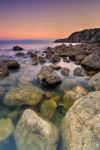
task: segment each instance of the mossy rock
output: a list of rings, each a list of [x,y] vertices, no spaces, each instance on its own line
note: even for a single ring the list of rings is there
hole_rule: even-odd
[[[45,99],[51,100],[49,99],[52,99],[56,102],[58,102],[60,98],[59,94],[58,96],[57,93],[53,92],[51,92],[47,91],[47,93],[46,91],[44,95]]]
[[[9,91],[6,95],[4,99],[4,103],[9,106],[14,106],[18,105],[16,106],[21,106],[26,104],[31,106],[34,105],[38,104],[42,98],[43,94],[43,91],[40,89],[36,87],[32,86],[24,86],[22,87],[18,87]]]
[[[75,98],[75,93],[72,91],[66,91],[64,96],[63,99],[63,106],[66,112],[67,110],[68,112],[68,109],[72,106],[76,99]]]
[[[56,102],[55,101],[51,99],[52,100],[46,100],[42,103],[40,111],[43,117],[48,118],[46,119],[51,119],[53,116],[56,110],[57,106]]]
[[[0,122],[0,142],[4,141],[5,140],[13,133],[14,129],[13,124],[11,120],[12,119],[1,119]]]
[[[55,94],[56,93],[47,91],[44,93],[44,97],[47,99],[51,99],[54,95],[55,97]]]

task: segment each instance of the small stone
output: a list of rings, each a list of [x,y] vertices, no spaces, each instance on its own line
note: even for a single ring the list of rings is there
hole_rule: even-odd
[[[78,67],[74,70],[74,75],[79,76],[83,76],[83,72],[82,68]]]
[[[68,68],[64,67],[61,69],[61,73],[65,76],[68,76],[69,75],[69,71],[70,71]]]

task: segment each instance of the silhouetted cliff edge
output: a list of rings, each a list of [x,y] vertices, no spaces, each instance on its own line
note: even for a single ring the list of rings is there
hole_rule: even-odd
[[[70,36],[64,39],[61,39],[55,40],[55,43],[96,43],[100,42],[100,28],[96,28],[92,29],[87,29],[80,31],[72,33]]]

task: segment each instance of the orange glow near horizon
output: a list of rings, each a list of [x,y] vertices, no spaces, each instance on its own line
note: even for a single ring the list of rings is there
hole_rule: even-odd
[[[5,11],[3,7],[4,6],[8,7],[7,5],[6,4],[1,6],[0,13],[0,39],[22,39],[47,38],[49,39],[64,38],[71,34],[73,32],[85,29],[94,28],[99,28],[100,26],[100,21],[98,21],[98,18],[100,18],[100,12],[99,14],[100,9],[100,5],[98,3],[92,4],[92,3],[88,5],[79,4],[79,6],[74,3],[69,4],[63,0],[62,1],[58,0],[59,4],[57,6],[58,2],[55,6],[54,3],[50,5],[51,2],[47,1],[45,1],[46,5],[45,7],[45,4],[41,5],[37,4],[38,2],[34,3],[32,0],[32,8],[31,5],[27,7],[28,0],[24,0],[27,1],[26,6],[22,5],[20,9],[19,7],[21,4],[17,6],[17,4],[11,7],[12,2]]]

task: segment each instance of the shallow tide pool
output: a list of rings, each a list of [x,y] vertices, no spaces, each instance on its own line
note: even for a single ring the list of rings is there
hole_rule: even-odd
[[[59,85],[55,87],[42,86],[37,80],[37,76],[36,76],[40,69],[43,65],[33,65],[33,63],[30,57],[29,56],[23,57],[15,57],[15,53],[17,52],[12,52],[12,50],[4,50],[5,47],[9,49],[12,45],[8,46],[3,45],[1,48],[0,55],[0,60],[8,58],[10,59],[14,58],[15,59],[19,62],[21,67],[16,71],[10,71],[10,75],[8,77],[0,78],[0,86],[1,86],[5,89],[5,93],[4,96],[8,91],[17,87],[20,85],[23,86],[31,84],[34,86],[38,87],[47,93],[48,92],[52,92],[56,94],[56,95],[60,97],[59,108],[58,106],[52,118],[50,118],[50,121],[54,123],[57,127],[59,127],[64,116],[66,112],[66,111],[63,110],[62,103],[63,96],[65,91],[73,89],[75,86],[80,85],[87,89],[89,91],[93,90],[89,87],[88,82],[88,78],[87,76],[83,77],[78,77],[73,75],[73,72],[76,67],[80,67],[80,66],[71,61],[68,63],[61,60],[60,63],[56,63],[56,65],[58,65],[62,67],[66,67],[70,69],[70,73],[68,77],[63,76],[60,72],[60,70],[58,71],[57,72],[62,79],[62,83]],[[25,106],[9,107],[3,104],[3,101],[4,97],[0,97],[0,119],[6,118],[10,118],[13,122],[14,128],[15,128],[18,121],[23,112],[26,108],[30,108],[38,112],[39,114],[40,110],[40,106],[38,105],[33,107]],[[16,143],[12,134],[12,136],[1,142],[0,143],[0,150],[17,150],[16,145]],[[40,47],[41,45],[37,45],[37,50],[33,43],[33,50],[32,48],[32,44],[29,48],[32,51],[39,50],[39,54],[40,53],[45,49],[47,45],[43,44],[42,45],[43,46],[40,51]],[[52,64],[48,61],[44,64],[47,65]],[[52,44],[50,45],[49,43],[49,46],[56,46]],[[26,47],[27,48],[28,48],[28,44]],[[24,52],[27,53],[27,51]]]

